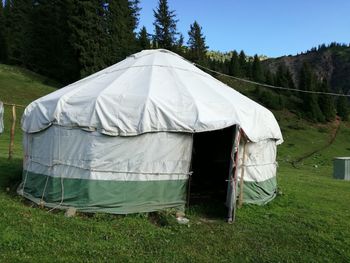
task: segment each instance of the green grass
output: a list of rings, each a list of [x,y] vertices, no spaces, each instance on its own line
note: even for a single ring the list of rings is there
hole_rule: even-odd
[[[166,213],[119,216],[104,214],[81,214],[73,218],[66,218],[61,211],[49,213],[47,210],[36,207],[15,194],[16,186],[21,177],[22,162],[21,133],[18,119],[14,160],[7,161],[8,136],[10,121],[10,108],[6,107],[5,134],[0,135],[0,262],[49,262],[53,261],[98,262],[242,262],[350,262],[350,182],[341,181],[332,179],[332,157],[337,156],[350,156],[350,123],[342,123],[334,144],[322,151],[304,160],[295,168],[289,163],[294,159],[322,146],[328,142],[331,128],[326,125],[313,125],[285,112],[276,112],[286,141],[278,149],[279,172],[278,177],[280,193],[274,201],[265,206],[245,206],[238,211],[236,224],[230,225],[223,221],[224,212],[214,204],[192,206],[187,213],[191,223],[187,226],[175,223],[174,218]],[[6,66],[0,66],[0,99],[12,103],[27,104],[36,98],[54,90],[45,84],[47,80],[22,70]]]
[[[7,103],[12,103],[22,105],[27,105],[34,100],[55,90],[59,85],[59,84],[46,78],[24,69],[12,66],[2,65],[0,63],[0,100]],[[0,135],[0,157],[7,156],[8,147],[7,143],[9,140],[9,133],[12,117],[11,112],[12,110],[10,106],[5,106],[5,116],[4,120],[6,125],[4,134]],[[20,158],[22,155],[22,151],[20,121],[24,108],[18,107],[16,110],[17,119],[16,126],[15,149],[15,156]]]

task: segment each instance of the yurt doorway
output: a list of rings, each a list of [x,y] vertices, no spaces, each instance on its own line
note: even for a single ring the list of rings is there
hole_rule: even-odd
[[[217,206],[218,211],[226,212],[224,203],[225,203],[227,194],[229,170],[231,158],[231,153],[234,141],[235,125],[224,129],[209,132],[197,133],[194,135],[193,142],[192,169],[193,173],[191,177],[189,201],[191,205],[201,204]]]

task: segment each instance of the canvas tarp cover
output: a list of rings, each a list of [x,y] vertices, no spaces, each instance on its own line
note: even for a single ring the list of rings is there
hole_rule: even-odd
[[[267,109],[201,70],[175,53],[165,50],[146,50],[133,55],[114,65],[54,92],[33,102],[26,108],[22,120],[22,129],[28,133],[38,132],[53,124],[69,127],[80,127],[97,131],[104,134],[115,136],[131,136],[151,132],[166,131],[194,133],[222,129],[236,124],[240,126],[251,141],[255,142],[266,139],[275,139],[278,143],[282,143],[283,139],[278,123],[271,112]]]
[[[239,145],[238,152],[237,177],[239,183],[241,180],[242,173],[244,181],[243,188],[243,203],[261,204],[265,204],[272,200],[275,196],[277,191],[276,172],[277,167],[276,156],[277,152],[275,140],[265,140],[255,143],[251,142],[241,143]],[[239,195],[240,191],[238,188],[237,192]],[[241,187],[238,183],[237,187]]]
[[[24,138],[25,158],[22,184],[19,188],[19,193],[38,203],[44,201],[46,206],[55,206],[62,202],[62,206],[75,206],[79,211],[92,212],[101,211],[122,214],[136,212],[156,211],[167,208],[183,209],[185,202],[185,191],[189,168],[192,148],[192,138],[190,134],[174,133],[148,133],[143,135],[130,137],[112,137],[103,135],[97,132],[89,132],[78,129],[73,129],[53,126],[39,133],[26,134]]]

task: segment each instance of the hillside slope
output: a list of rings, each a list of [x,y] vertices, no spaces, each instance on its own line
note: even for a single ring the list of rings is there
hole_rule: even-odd
[[[59,84],[44,77],[27,70],[17,67],[0,64],[0,100],[6,103],[20,104],[25,106],[34,100],[44,95],[54,91]],[[12,119],[10,106],[5,106],[5,116],[4,114],[5,128],[4,133],[0,137],[0,157],[7,157],[7,150],[9,138],[10,124]],[[20,121],[24,108],[18,106],[16,109],[17,116],[16,125],[15,148],[14,155],[20,157],[22,156],[21,132],[20,125]]]
[[[47,78],[24,69],[17,67],[0,64],[0,100],[11,103],[26,105],[37,98],[51,92],[55,90],[55,87],[61,86],[57,83]]]
[[[275,73],[280,65],[287,67],[292,74],[294,82],[298,84],[299,74],[304,62],[309,63],[312,67],[319,80],[324,79],[328,80],[333,91],[337,91],[341,90],[347,95],[350,91],[350,47],[346,46],[334,45],[333,46],[325,47],[294,56],[285,56],[277,58],[269,59],[262,61],[263,65]]]

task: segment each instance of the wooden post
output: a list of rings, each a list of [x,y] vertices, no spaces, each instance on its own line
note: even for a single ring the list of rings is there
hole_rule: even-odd
[[[16,106],[14,105],[12,105],[12,124],[10,132],[10,139],[9,150],[9,154],[8,159],[11,160],[12,160],[13,153],[14,147],[14,138],[15,134],[16,116]]]
[[[244,146],[243,152],[242,169],[240,180],[240,193],[238,203],[238,207],[241,208],[243,203],[243,196],[244,180],[245,167],[246,157],[246,153],[247,141],[245,141]]]

